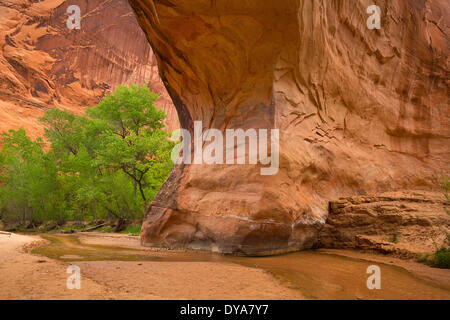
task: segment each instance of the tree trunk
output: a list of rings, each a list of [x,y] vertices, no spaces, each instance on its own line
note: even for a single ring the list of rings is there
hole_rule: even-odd
[[[141,195],[143,200],[145,204],[146,206],[147,204],[147,202],[144,192],[141,182],[139,180],[138,184]]]
[[[96,215],[96,201],[97,200],[93,199],[93,218],[95,222],[97,218]]]
[[[134,186],[134,198],[136,198],[137,192],[137,184],[136,169],[135,165],[133,165],[133,170]]]

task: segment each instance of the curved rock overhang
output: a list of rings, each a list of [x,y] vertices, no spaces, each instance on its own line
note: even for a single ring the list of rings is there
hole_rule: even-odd
[[[435,173],[448,169],[450,125],[448,66],[450,8],[443,2],[388,0],[377,1],[381,11],[381,29],[367,28],[367,0],[249,0],[129,0],[157,58],[161,77],[177,109],[182,127],[193,133],[195,121],[202,121],[204,127],[218,129],[223,132],[228,129],[278,129],[280,133],[280,168],[275,176],[261,176],[260,165],[177,165],[155,199],[146,215],[141,234],[142,243],[149,246],[184,247],[242,254],[270,254],[314,247],[318,233],[327,218],[329,201],[344,196],[376,193],[389,190],[422,188],[431,189],[436,185]]]

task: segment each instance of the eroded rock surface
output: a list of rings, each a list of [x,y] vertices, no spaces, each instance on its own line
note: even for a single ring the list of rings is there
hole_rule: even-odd
[[[161,76],[176,107],[183,127],[192,131],[194,121],[201,120],[206,128],[228,129],[275,128],[280,130],[280,169],[276,176],[261,176],[259,166],[243,165],[187,165],[177,166],[153,203],[145,219],[141,236],[144,245],[161,246],[181,246],[247,254],[258,254],[309,248],[318,242],[318,234],[328,215],[328,202],[346,196],[373,194],[394,190],[439,188],[434,173],[448,170],[450,125],[448,62],[450,9],[447,1],[380,0],[376,2],[381,8],[381,30],[368,30],[366,22],[369,16],[366,11],[371,2],[364,0],[249,0],[129,0],[155,52]]]
[[[175,109],[158,75],[158,67],[150,46],[145,39],[145,35],[140,28],[128,3],[120,0],[47,0],[43,1],[21,0],[0,0],[0,132],[23,127],[34,137],[42,133],[42,128],[37,120],[47,108],[56,107],[79,113],[89,106],[94,105],[107,93],[122,83],[146,83],[161,96],[157,106],[164,109],[169,116],[167,123],[170,130],[179,127]],[[71,5],[78,5],[81,10],[81,30],[68,30],[66,23],[68,16],[66,10]]]
[[[442,247],[450,247],[450,204],[441,193],[417,191],[410,191],[406,192],[390,192],[374,196],[356,196],[340,199],[330,203],[329,217],[325,226],[320,233],[320,244],[326,248],[348,248],[374,251],[409,258],[415,258],[425,253],[430,253]]]

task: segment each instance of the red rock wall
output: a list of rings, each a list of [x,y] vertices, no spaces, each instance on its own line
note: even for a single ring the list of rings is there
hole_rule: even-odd
[[[141,236],[143,244],[157,246],[179,246],[249,254],[285,251],[311,247],[317,242],[317,234],[327,217],[329,201],[344,196],[361,195],[401,189],[437,189],[436,173],[449,169],[450,149],[449,68],[448,64],[450,11],[448,1],[376,0],[249,0],[129,0],[155,52],[163,80],[177,108],[182,126],[191,130],[195,120],[202,120],[205,126],[222,130],[233,128],[276,128],[280,130],[280,170],[276,176],[260,177],[258,166],[241,166],[185,165],[176,168],[154,201],[144,223]],[[368,30],[366,23],[368,16],[365,9],[374,2],[381,7],[381,30]]]
[[[46,109],[54,106],[79,113],[89,106],[94,105],[108,92],[121,83],[146,83],[161,96],[157,104],[168,113],[167,125],[170,130],[179,127],[176,112],[159,77],[156,60],[142,30],[138,26],[133,12],[126,1],[116,0],[48,0],[42,1],[20,0],[0,0],[0,131],[23,126],[34,136],[41,134],[42,129],[37,120]],[[80,30],[69,30],[66,25],[67,16],[66,11],[69,5],[79,5],[82,17]]]

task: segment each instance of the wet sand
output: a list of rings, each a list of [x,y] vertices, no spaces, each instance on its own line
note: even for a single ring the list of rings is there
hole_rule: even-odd
[[[264,271],[231,263],[213,262],[153,262],[152,252],[147,252],[148,262],[141,258],[142,252],[128,251],[120,248],[106,247],[111,255],[105,257],[113,259],[130,255],[129,259],[138,261],[82,261],[72,262],[81,268],[81,290],[69,290],[66,286],[67,275],[66,270],[71,263],[67,260],[83,257],[84,252],[94,251],[105,252],[104,247],[95,248],[81,246],[81,255],[68,252],[63,259],[58,260],[27,252],[37,248],[36,243],[41,238],[17,235],[11,237],[0,235],[0,299],[304,299],[300,292],[284,287]],[[118,236],[125,245],[133,245],[134,241],[127,242],[127,236]],[[102,234],[96,240],[101,243]],[[80,248],[74,248],[77,253]],[[63,239],[69,238],[62,235]]]
[[[0,299],[238,299],[450,299],[450,270],[435,269],[418,263],[352,251],[332,250],[309,251],[271,257],[251,258],[227,256],[205,252],[175,251],[140,247],[138,237],[115,234],[93,233],[79,233],[75,235],[40,235],[48,242],[43,245],[35,244],[39,237],[16,236],[6,245],[4,236],[0,236]],[[67,290],[66,285],[66,267],[72,263],[81,268],[82,290]],[[375,264],[381,268],[381,290],[368,290],[367,285],[367,267]],[[19,248],[27,242],[25,250],[33,254],[24,252]],[[2,261],[3,252],[9,252]]]
[[[106,299],[113,294],[106,288],[89,279],[83,279],[83,290],[66,290],[66,283],[67,275],[66,272],[67,264],[50,259],[25,253],[26,247],[40,241],[40,237],[17,235],[13,234],[10,236],[0,234],[0,299],[99,299]]]

